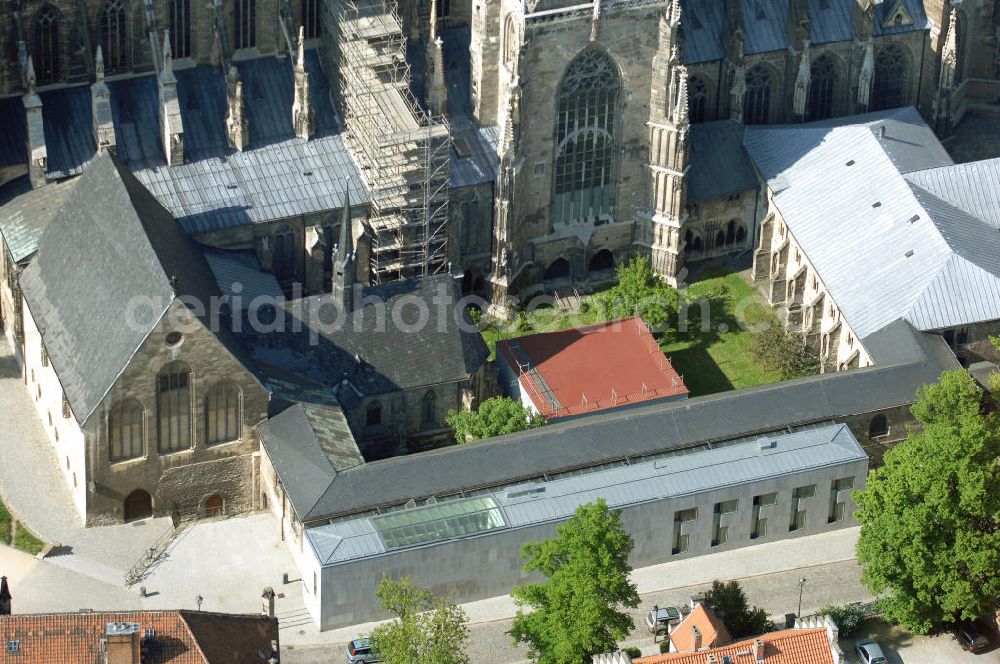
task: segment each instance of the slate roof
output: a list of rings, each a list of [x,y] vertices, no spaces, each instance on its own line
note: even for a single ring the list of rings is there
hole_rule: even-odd
[[[77,177],[50,183],[42,187],[33,189],[26,176],[5,186],[0,192],[0,231],[15,263],[19,263],[33,255],[37,249],[38,243],[44,230],[55,217],[76,185]]]
[[[176,277],[176,294],[192,296],[204,303],[219,294],[212,273],[196,245],[182,234],[172,217],[119,162],[104,153],[88,167],[54,219],[43,232],[35,260],[22,273],[21,284],[28,307],[74,413],[81,424],[88,419],[175,296],[170,277]],[[140,303],[132,322],[126,325],[118,314],[132,303]]]
[[[27,163],[28,159],[26,145],[26,136],[25,111],[21,97],[15,96],[0,99],[0,127],[4,128],[0,135],[0,166],[8,166]]]
[[[229,251],[205,247],[203,253],[214,275],[220,291],[229,297],[230,308],[242,310],[250,306],[259,298],[270,298],[274,301],[279,301],[284,298],[284,294],[274,274],[262,270],[255,251]]]
[[[93,126],[92,103],[90,85],[86,84],[46,91],[37,93],[43,104],[42,109],[47,155],[46,175],[53,178],[66,177],[81,173],[84,167],[93,157],[96,151]]]
[[[600,469],[596,471],[506,487],[490,493],[491,504],[499,507],[502,524],[493,528],[522,528],[563,520],[572,516],[580,505],[603,497],[613,509],[673,497],[690,496],[701,492],[833,466],[867,461],[868,457],[845,424],[830,424],[825,426],[770,437],[767,448],[752,438],[706,450]],[[306,529],[306,536],[322,565],[331,565],[383,554],[395,548],[386,542],[368,515]],[[728,635],[723,627],[713,631],[706,628],[706,640],[725,641]],[[453,532],[443,529],[439,542],[463,536],[463,529]],[[455,504],[447,500],[439,500],[437,506]]]
[[[24,664],[92,664],[110,622],[138,622],[142,636],[147,628],[155,631],[154,638],[143,643],[143,664],[247,664],[251,662],[266,662],[272,655],[271,642],[279,640],[278,620],[258,615],[244,615],[180,610],[170,611],[90,612],[54,614],[17,614],[0,617],[0,631],[7,659]],[[11,655],[7,650],[11,640],[17,641],[18,655]]]
[[[375,461],[341,473],[310,513],[299,516],[306,521],[367,511],[379,506],[403,504],[407,501],[520,482],[578,469],[704,446],[712,442],[784,430],[791,426],[836,420],[854,415],[913,403],[918,388],[937,381],[942,370],[956,368],[953,355],[949,364],[937,364],[936,356],[920,353],[897,365],[884,365],[809,377],[766,386],[595,415],[465,445],[449,447],[409,456]]]
[[[788,629],[775,632],[768,632],[757,637],[736,642],[723,647],[700,651],[696,653],[672,653],[643,657],[634,660],[634,664],[705,664],[709,654],[714,654],[720,664],[727,660],[739,663],[753,661],[748,655],[752,650],[755,641],[758,637],[763,643],[763,651],[760,655],[766,664],[835,664],[826,628],[819,629]]]
[[[133,170],[165,164],[159,126],[159,93],[156,75],[141,76],[110,81],[106,83],[110,93],[110,104],[116,139],[116,156]]]
[[[285,303],[282,309],[282,320],[276,323],[277,331],[254,331],[250,325],[244,325],[243,340],[259,362],[299,374],[316,383],[338,388],[336,395],[343,408],[354,408],[362,397],[464,380],[476,372],[486,360],[488,351],[481,337],[463,312],[461,327],[456,320],[453,304],[460,298],[455,280],[448,274],[416,280],[394,282],[364,289],[363,297],[369,304],[339,318],[340,306],[332,294],[316,295]],[[426,325],[418,325],[420,307],[430,314]]]
[[[714,122],[693,124],[690,129],[690,167],[688,173],[688,200],[696,202],[757,188],[760,183],[743,143],[744,126],[730,119]]]
[[[747,128],[744,141],[751,156],[772,190],[774,203],[791,232],[858,337],[864,338],[902,317],[921,330],[933,330],[1000,318],[1000,238],[994,225],[973,216],[912,183],[903,175],[924,168],[950,166],[952,162],[913,108],[831,122],[788,126]],[[829,243],[830,222],[835,223],[841,242]]]

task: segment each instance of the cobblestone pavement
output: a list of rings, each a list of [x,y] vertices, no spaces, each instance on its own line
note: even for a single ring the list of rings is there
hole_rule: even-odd
[[[876,640],[881,646],[890,664],[971,664],[975,662],[982,664],[1000,664],[1000,649],[995,647],[989,651],[978,654],[974,654],[961,650],[951,633],[945,632],[928,636],[913,635],[899,627],[888,625],[880,621],[868,621],[856,639],[869,638]],[[839,644],[847,656],[846,660],[848,664],[859,662],[854,653],[854,640],[843,639]]]
[[[7,339],[0,334],[0,460],[0,498],[17,517],[46,542],[62,544],[61,554],[50,558],[50,562],[105,582],[120,585],[125,570],[141,557],[146,548],[169,528],[169,519],[151,519],[125,525],[86,529],[76,510],[53,448],[44,432],[22,380]]]

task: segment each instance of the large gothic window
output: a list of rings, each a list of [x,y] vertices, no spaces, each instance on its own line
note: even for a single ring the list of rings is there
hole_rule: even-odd
[[[171,43],[171,52],[174,58],[186,58],[191,56],[191,0],[169,0],[168,8]]]
[[[966,44],[967,24],[965,12],[959,11],[956,17],[956,52],[955,75],[955,83],[957,84],[963,80],[964,74],[966,55]]]
[[[59,16],[56,9],[50,6],[45,6],[36,15],[34,27],[34,38],[33,61],[37,83],[45,84],[57,81],[60,77],[59,60]]]
[[[707,89],[703,80],[696,77],[691,77],[688,84],[689,104],[689,117],[691,123],[698,123],[707,121]]]
[[[829,118],[833,115],[833,104],[836,75],[834,62],[829,56],[823,55],[811,64],[808,106],[808,116],[810,120],[817,120]]]
[[[144,453],[143,416],[144,412],[141,404],[134,400],[127,400],[116,404],[110,409],[108,417],[109,446],[110,460],[114,462],[141,457]]]
[[[207,394],[205,398],[205,444],[212,444],[233,441],[239,439],[241,434],[240,392],[238,387],[231,383],[221,383],[214,386]]]
[[[237,49],[252,48],[256,46],[256,0],[235,0],[234,24],[234,47]]]
[[[190,369],[183,362],[173,362],[164,367],[157,376],[157,398],[158,442],[160,453],[171,452],[191,447],[191,414]]]
[[[906,60],[903,52],[897,45],[889,45],[878,52],[875,63],[872,98],[873,110],[881,110],[903,106],[905,102],[905,93],[907,70]]]
[[[320,12],[321,0],[302,0],[301,9],[301,20],[304,30],[306,38],[316,38],[320,36],[322,31],[322,26]]]
[[[618,97],[621,85],[617,67],[607,54],[593,49],[584,52],[570,63],[558,92],[558,111],[555,135],[556,143],[554,183],[553,222],[562,224],[608,216],[612,209],[612,179],[615,145],[614,136]]]
[[[771,89],[772,85],[770,74],[764,66],[759,65],[752,68],[746,75],[746,90],[744,100],[744,120],[746,124],[765,124],[769,121]]]
[[[423,430],[436,427],[438,422],[437,413],[437,405],[436,394],[429,389],[424,395],[422,399],[422,412],[421,421]]]
[[[100,35],[105,71],[109,73],[125,69],[128,65],[128,42],[127,15],[123,0],[108,0],[104,6],[100,16]]]
[[[513,15],[508,15],[505,19],[504,26],[502,51],[504,64],[510,65],[513,61],[517,50],[517,35]]]

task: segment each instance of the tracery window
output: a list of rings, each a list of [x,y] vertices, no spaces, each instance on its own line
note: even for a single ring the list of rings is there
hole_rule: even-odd
[[[171,452],[191,447],[191,413],[190,370],[187,365],[181,362],[174,362],[165,366],[157,376],[157,398],[158,442],[160,453]]]
[[[186,58],[191,56],[191,0],[169,0],[168,8],[171,44],[171,53],[174,58]]]
[[[808,106],[809,120],[817,120],[829,118],[833,115],[833,104],[836,73],[833,60],[825,54],[812,63],[811,67]]]
[[[434,428],[437,424],[437,403],[436,394],[429,389],[424,395],[422,399],[422,428]]]
[[[764,66],[756,65],[746,75],[746,90],[744,98],[744,118],[745,124],[765,124],[769,121],[771,87],[772,87],[770,74]]]
[[[241,434],[240,418],[240,392],[238,387],[231,383],[221,383],[214,386],[205,397],[205,444],[212,444],[233,441],[239,439]]]
[[[144,411],[142,405],[134,400],[127,400],[116,404],[110,409],[108,417],[109,445],[110,460],[114,462],[141,457],[144,453],[143,420]]]
[[[239,49],[252,48],[256,46],[256,0],[235,0],[234,24],[234,48]]]
[[[128,31],[126,10],[123,0],[108,0],[104,6],[100,16],[100,35],[105,71],[109,73],[122,70],[128,67]]]
[[[517,51],[517,38],[513,15],[508,15],[505,20],[503,38],[503,60],[505,64],[510,65],[513,61]]]
[[[612,175],[614,167],[615,137],[615,119],[621,83],[617,67],[607,54],[592,48],[582,53],[570,63],[559,89],[557,123],[555,129],[556,149],[555,160],[553,214],[554,223],[571,223],[610,215],[612,208]]]
[[[322,32],[322,25],[320,13],[321,7],[321,0],[302,0],[301,9],[301,20],[306,38],[316,38],[320,36]]]
[[[903,106],[905,102],[905,90],[907,71],[907,65],[905,56],[902,50],[896,45],[889,45],[878,52],[875,62],[872,98],[873,110],[881,110]]]
[[[703,80],[697,77],[690,77],[688,83],[689,105],[689,118],[691,123],[700,123],[707,121],[707,88]]]
[[[956,52],[955,75],[955,83],[957,84],[963,80],[965,60],[967,24],[965,12],[959,11],[956,17]]]
[[[36,15],[34,29],[34,46],[33,61],[37,84],[45,84],[58,81],[60,77],[59,56],[59,16],[56,9],[51,6],[46,6]]]

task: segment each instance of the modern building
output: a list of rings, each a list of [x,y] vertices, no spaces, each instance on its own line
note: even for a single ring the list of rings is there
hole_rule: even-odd
[[[653,402],[685,399],[688,393],[682,377],[676,372],[641,317],[625,319],[553,332],[535,334],[497,342],[496,349],[500,385],[506,394],[549,421]]]
[[[276,664],[280,658],[278,620],[266,615],[244,615],[180,610],[171,611],[80,612],[76,613],[11,615],[0,618],[0,636],[3,640],[5,661],[27,664],[137,664],[220,664],[247,663]]]
[[[845,423],[832,423],[775,435],[720,441],[707,449],[666,450],[649,458],[459,495],[443,495],[372,514],[341,519],[306,529],[300,562],[306,606],[322,630],[384,618],[373,591],[384,574],[411,576],[415,583],[463,602],[507,594],[520,583],[536,577],[523,573],[519,556],[522,544],[554,536],[556,526],[572,516],[579,505],[602,498],[622,513],[622,521],[635,543],[630,562],[634,567],[646,566],[691,556],[844,527],[854,524],[852,490],[864,487],[869,458]]]

